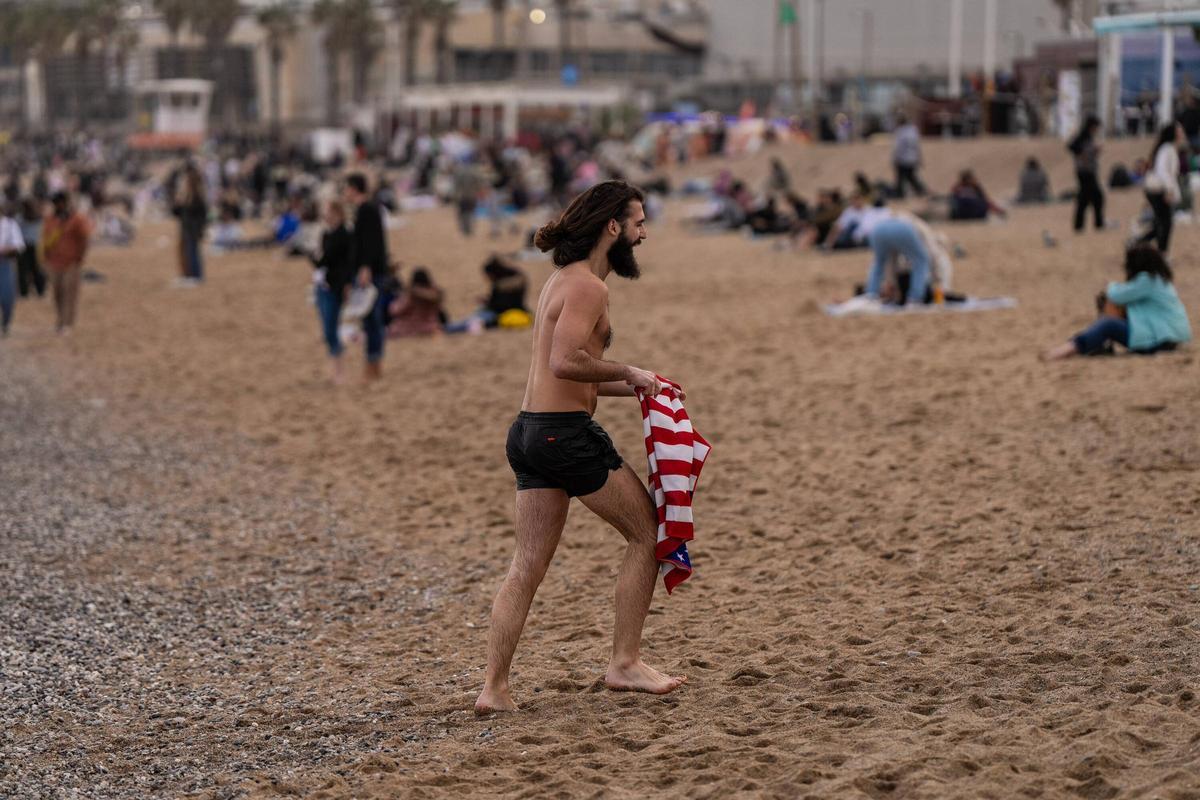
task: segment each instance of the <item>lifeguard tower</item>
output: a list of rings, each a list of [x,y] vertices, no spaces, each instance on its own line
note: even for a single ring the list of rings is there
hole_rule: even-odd
[[[134,119],[136,130],[130,137],[129,143],[134,149],[165,150],[196,149],[201,145],[207,132],[213,85],[211,81],[195,79],[173,79],[143,82],[135,88]]]

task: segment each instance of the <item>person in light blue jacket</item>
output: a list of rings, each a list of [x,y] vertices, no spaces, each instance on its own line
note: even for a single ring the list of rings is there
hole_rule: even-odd
[[[1172,273],[1162,254],[1151,245],[1137,245],[1127,251],[1125,263],[1126,281],[1110,283],[1105,292],[1096,299],[1101,314],[1095,323],[1069,341],[1044,353],[1046,360],[1080,355],[1110,354],[1112,343],[1119,344],[1132,352],[1146,354],[1175,349],[1177,345],[1188,342],[1192,336],[1188,316],[1172,282]]]

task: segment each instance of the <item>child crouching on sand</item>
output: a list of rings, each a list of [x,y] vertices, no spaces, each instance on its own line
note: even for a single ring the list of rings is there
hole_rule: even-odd
[[[1042,357],[1048,360],[1064,358],[1076,355],[1098,355],[1112,352],[1112,343],[1120,344],[1132,352],[1147,354],[1173,349],[1191,339],[1191,331],[1187,314],[1172,282],[1172,273],[1162,254],[1151,245],[1139,245],[1127,250],[1125,262],[1126,282],[1112,282],[1097,300],[1100,314],[1095,323],[1069,341],[1045,352]]]

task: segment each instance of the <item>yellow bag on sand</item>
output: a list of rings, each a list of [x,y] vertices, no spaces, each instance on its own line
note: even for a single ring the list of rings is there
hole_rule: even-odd
[[[527,329],[532,325],[533,319],[532,315],[527,311],[520,309],[509,309],[499,315],[497,322],[498,326],[503,329],[510,329],[514,330]]]

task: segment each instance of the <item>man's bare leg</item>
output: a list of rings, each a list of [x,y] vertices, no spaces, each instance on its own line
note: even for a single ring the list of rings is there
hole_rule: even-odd
[[[652,499],[639,478],[627,464],[614,471],[603,488],[579,499],[591,510],[619,531],[627,539],[627,546],[617,579],[615,597],[616,615],[613,652],[605,680],[608,688],[666,694],[687,681],[683,676],[668,676],[641,662],[640,649],[643,627],[657,580],[658,566],[654,551],[657,533],[656,511]]]
[[[524,626],[532,601],[553,557],[565,524],[570,500],[566,493],[558,489],[531,489],[516,492],[516,549],[509,571],[494,600],[488,639],[488,661],[484,687],[475,704],[476,714],[518,710],[509,691],[509,672],[514,652]]]

